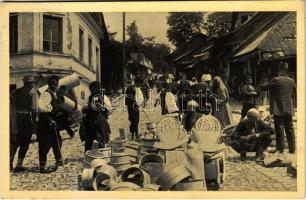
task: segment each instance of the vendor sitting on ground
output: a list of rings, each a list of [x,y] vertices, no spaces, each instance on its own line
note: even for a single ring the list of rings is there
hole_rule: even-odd
[[[271,143],[271,136],[274,132],[273,128],[260,119],[260,115],[256,108],[251,108],[247,113],[247,118],[240,121],[236,128],[236,129],[232,136],[231,146],[240,154],[240,158],[242,159],[246,158],[246,152],[256,152],[256,161],[262,161],[264,158],[264,152],[268,147]]]

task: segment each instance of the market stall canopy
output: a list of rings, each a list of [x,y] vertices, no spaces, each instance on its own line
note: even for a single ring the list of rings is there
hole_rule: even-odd
[[[151,70],[153,69],[153,66],[151,60],[148,58],[142,53],[130,53],[130,56],[133,61],[138,63],[142,65]]]
[[[176,50],[172,53],[167,56],[166,58],[167,62],[172,63],[176,63],[181,61],[185,59],[191,55],[196,51],[200,49],[204,46],[205,46],[208,40],[209,40],[207,36],[203,34],[198,34],[195,38],[188,42],[184,45],[184,48],[180,48]]]
[[[233,56],[235,57],[246,54],[247,53],[251,52],[256,49],[267,36],[268,34],[272,29],[272,26],[271,28],[264,32],[252,42],[240,51]]]

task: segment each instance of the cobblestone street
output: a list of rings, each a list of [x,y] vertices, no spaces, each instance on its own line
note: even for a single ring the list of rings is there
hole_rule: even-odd
[[[16,174],[12,173],[10,176],[10,186],[11,190],[51,190],[55,191],[60,190],[73,191],[77,190],[78,176],[81,172],[82,168],[82,162],[84,150],[84,145],[80,141],[78,134],[71,140],[66,133],[62,133],[63,141],[63,156],[68,159],[69,163],[63,167],[60,167],[56,172],[49,174],[40,174],[38,166],[38,148],[36,142],[31,144],[23,166],[31,168],[29,172]],[[226,157],[225,170],[226,174],[223,191],[296,191],[296,179],[289,176],[286,172],[286,167],[265,168],[251,159],[247,159],[246,161],[240,161],[238,154],[227,148],[226,153]],[[127,112],[119,111],[121,112],[114,112],[109,118],[110,125],[112,129],[112,133],[111,138],[117,137],[119,133],[119,128],[124,128],[125,132],[128,132],[129,126]],[[160,111],[158,109],[154,111],[147,110],[147,113],[152,121],[158,121],[160,117]],[[144,131],[147,120],[144,114],[141,111],[140,124],[140,132]],[[48,159],[50,165],[53,160],[53,153],[50,151]]]

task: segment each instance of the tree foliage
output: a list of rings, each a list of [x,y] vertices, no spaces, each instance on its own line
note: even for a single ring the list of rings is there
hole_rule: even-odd
[[[205,34],[209,37],[216,37],[222,34],[229,32],[231,28],[231,18],[232,13],[230,12],[214,12],[216,13],[209,14],[205,20],[203,20],[202,27],[203,30]]]
[[[130,38],[126,41],[129,43],[136,45],[140,45],[144,42],[144,38],[141,35],[138,30],[138,28],[136,24],[136,21],[133,21],[129,26],[128,24],[126,31],[127,29],[127,34],[129,37]]]
[[[141,52],[143,53],[151,60],[154,67],[154,71],[157,71],[162,72],[165,66],[166,67],[167,66],[167,62],[165,61],[165,57],[170,53],[170,49],[169,45],[162,43],[158,43],[155,41],[155,37],[144,37],[139,33],[136,21],[134,21],[129,25],[127,27],[127,34],[129,38],[126,42],[127,50],[128,48],[127,52]]]
[[[169,40],[172,44],[178,48],[183,45],[187,42],[191,40],[196,34],[201,33],[201,28],[202,24],[203,16],[204,13],[200,12],[171,12],[169,16],[167,18],[167,24],[169,25],[169,29],[167,31],[167,36]]]

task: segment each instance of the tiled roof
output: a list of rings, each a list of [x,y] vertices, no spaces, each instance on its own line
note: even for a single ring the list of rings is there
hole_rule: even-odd
[[[188,42],[184,45],[184,48],[178,49],[172,53],[167,56],[166,59],[169,62],[177,62],[185,58],[191,54],[195,51],[200,48],[207,43],[208,39],[208,38],[206,35],[202,34],[198,34],[194,39]]]
[[[264,51],[274,51],[280,48],[282,49],[285,55],[289,55],[296,54],[296,39],[293,38],[296,37],[296,13],[293,12],[279,22],[268,35],[261,43],[258,47],[258,49],[260,49]]]

